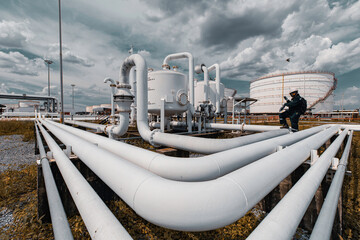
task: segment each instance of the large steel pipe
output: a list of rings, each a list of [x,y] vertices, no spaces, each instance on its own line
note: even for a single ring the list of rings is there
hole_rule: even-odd
[[[200,181],[209,180],[217,178],[257,160],[270,154],[275,152],[278,146],[289,146],[326,128],[321,126],[296,133],[278,137],[225,151],[216,154],[195,158],[183,158],[167,156],[127,144],[109,139],[98,135],[50,121],[48,122],[75,135],[96,144],[100,147],[107,150],[152,172],[158,175],[168,179],[186,181]]]
[[[286,240],[291,239],[295,232],[313,197],[325,175],[331,163],[332,159],[336,154],[349,130],[345,129],[336,139],[314,164],[301,178],[260,224],[251,234],[248,238],[250,240],[260,240],[271,239]]]
[[[310,240],[329,240],[330,238],[335,216],[339,198],[341,191],[342,186],[345,173],[351,145],[353,132],[351,132],[348,138],[346,146],[344,150],[335,174],[330,187],[326,196],[325,201],[322,206],[321,210],[311,234]]]
[[[334,126],[302,141],[226,175],[211,181],[195,182],[178,182],[162,178],[132,163],[94,145],[84,140],[43,121],[44,125],[58,138],[67,145],[71,145],[74,153],[131,207],[141,216],[154,224],[168,228],[185,231],[202,231],[220,228],[232,223],[243,216],[256,204],[304,161],[309,157],[311,149],[318,148],[337,132],[339,127]]]
[[[227,130],[242,131],[250,131],[254,132],[267,131],[279,130],[280,128],[280,126],[261,125],[257,125],[235,124],[230,124],[212,123],[207,123],[206,126],[206,128],[217,129]]]
[[[65,123],[76,125],[87,128],[95,130],[100,132],[104,132],[106,127],[107,127],[106,125],[98,124],[87,122],[82,121],[70,120],[65,119]]]
[[[35,123],[36,135],[38,146],[40,153],[40,160],[41,162],[46,191],[50,213],[51,220],[53,228],[54,238],[57,240],[69,240],[73,239],[73,238],[67,219],[63,205],[58,191],[56,185],[46,154],[44,148],[38,129]]]
[[[70,160],[46,131],[40,124],[39,127],[48,145],[52,152],[58,167],[84,222],[92,239],[132,239],[131,237],[97,194],[90,185],[72,163]]]

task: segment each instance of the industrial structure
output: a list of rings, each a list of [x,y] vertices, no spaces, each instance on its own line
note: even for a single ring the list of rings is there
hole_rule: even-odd
[[[289,97],[290,89],[295,88],[299,90],[299,94],[307,100],[309,110],[313,113],[327,113],[332,111],[334,102],[333,92],[335,89],[337,84],[337,80],[334,73],[323,71],[300,71],[296,72],[288,72],[269,75],[264,76],[252,81],[250,85],[250,97],[259,100],[250,107],[250,112],[255,114],[270,113],[278,113],[279,109],[283,105],[285,100],[282,98],[285,96]]]
[[[141,217],[157,226],[180,231],[208,231],[226,226],[241,218],[273,190],[279,183],[307,161],[309,168],[279,203],[252,233],[248,239],[291,239],[329,168],[336,172],[335,183],[331,185],[326,202],[326,210],[318,217],[313,239],[330,235],[350,149],[353,131],[360,131],[360,125],[325,124],[294,133],[279,126],[240,124],[228,124],[225,89],[220,82],[220,69],[218,63],[207,68],[203,63],[195,68],[192,54],[185,52],[165,56],[161,70],[148,70],[146,60],[137,53],[127,57],[121,65],[118,82],[106,77],[104,83],[110,82],[112,102],[110,106],[111,120],[107,125],[67,119],[65,123],[83,127],[81,129],[59,123],[39,113],[36,119],[37,145],[40,153],[39,170],[44,180],[55,239],[72,239],[64,208],[49,164],[56,165],[92,239],[131,239],[130,235],[77,168],[72,161],[75,156],[132,209]],[[136,137],[151,144],[155,150],[161,147],[187,153],[188,158],[166,155],[124,142],[130,123],[136,124]],[[329,87],[323,97],[312,98],[320,89],[311,87],[308,96],[311,108],[328,98],[336,81],[331,73],[307,73],[312,76],[322,76],[322,84]],[[221,139],[201,137],[192,135],[214,133],[219,130],[236,130],[256,133],[238,137]],[[178,72],[176,68],[171,70],[169,62],[179,59],[187,59],[189,66],[189,75]],[[232,98],[232,112],[246,110],[247,104],[241,109],[241,103],[257,101],[252,98]],[[294,78],[285,85],[285,74],[280,79],[280,98],[293,85],[299,81]],[[252,82],[264,93],[275,84],[267,79]],[[194,81],[194,73],[204,73],[204,81],[200,84]],[[210,81],[207,73],[216,69],[216,81]],[[340,161],[335,157],[343,143],[345,145]],[[326,148],[319,157],[318,149],[325,144]],[[190,152],[202,155],[198,157],[189,156]],[[106,106],[93,106],[93,111]],[[308,80],[307,84],[316,80]],[[83,128],[97,131],[87,131]],[[215,121],[221,118],[222,122]]]

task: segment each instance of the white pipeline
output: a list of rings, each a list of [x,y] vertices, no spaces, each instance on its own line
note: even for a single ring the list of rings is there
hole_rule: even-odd
[[[83,176],[76,168],[70,160],[41,125],[38,125],[48,145],[52,152],[62,176],[76,205],[92,239],[132,239],[131,237],[97,194]]]
[[[95,145],[62,130],[47,122],[42,121],[47,128],[60,140],[67,145],[71,145],[74,153],[98,176],[133,209],[143,218],[157,225],[172,229],[186,231],[202,231],[220,228],[232,223],[245,215],[247,211],[255,205],[305,160],[310,156],[310,150],[319,147],[339,130],[336,125],[302,141],[226,175],[211,181],[195,182],[180,182],[164,179],[126,160],[95,146]],[[190,167],[187,171],[193,171]]]
[[[209,77],[208,70],[206,66],[202,66],[202,70],[204,74],[204,97],[203,101],[206,103],[209,102],[209,96],[208,98],[209,92]]]
[[[300,222],[316,192],[328,169],[331,164],[332,159],[336,154],[349,130],[345,129],[313,165],[292,188],[251,234],[247,239],[250,240],[264,240],[268,239],[287,240],[292,238]],[[293,155],[289,155],[293,159]]]
[[[243,131],[260,132],[264,131],[268,131],[279,130],[280,128],[280,126],[260,125],[251,125],[249,124],[247,125],[243,123],[244,124],[231,124],[211,123],[207,123],[206,126],[207,128],[216,129],[226,130]]]
[[[278,137],[229,150],[207,156],[195,158],[184,158],[167,156],[117,141],[111,140],[101,136],[57,123],[49,122],[54,125],[88,141],[96,144],[100,147],[109,151],[129,161],[158,175],[168,179],[186,181],[203,181],[217,178],[266,156],[275,152],[278,146],[289,146],[326,128],[321,126],[296,133]]]
[[[220,76],[220,68],[219,64],[214,64],[208,68],[208,72],[210,72],[215,69],[216,71],[216,76],[215,80],[216,88],[216,114],[219,114],[220,112],[220,85],[221,81]]]
[[[76,125],[87,128],[95,130],[98,132],[105,132],[105,127],[106,129],[107,125],[97,124],[88,122],[72,120],[65,119],[64,122],[70,124]]]
[[[115,114],[115,112],[114,97],[116,84],[114,80],[110,78],[105,78],[104,81],[104,83],[110,82],[111,84],[110,83],[111,91],[111,116],[112,120],[114,120]]]
[[[68,223],[64,208],[58,191],[56,185],[46,154],[44,148],[38,129],[35,123],[36,135],[38,146],[40,153],[40,157],[45,185],[51,219],[54,235],[55,240],[69,240],[73,239],[72,233]]]
[[[311,234],[310,240],[329,240],[330,238],[337,207],[345,173],[351,145],[353,132],[351,132],[348,138],[346,146],[344,150],[339,164],[337,168],[336,173],[333,179],[323,204],[321,210]]]

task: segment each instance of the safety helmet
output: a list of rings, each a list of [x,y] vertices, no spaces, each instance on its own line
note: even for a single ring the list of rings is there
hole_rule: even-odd
[[[293,87],[289,89],[291,90],[289,92],[290,94],[293,93],[298,92],[298,89]]]

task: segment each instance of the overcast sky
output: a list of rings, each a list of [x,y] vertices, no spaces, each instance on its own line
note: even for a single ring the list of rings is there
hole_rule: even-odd
[[[278,71],[309,70],[325,70],[334,72],[339,81],[335,94],[336,108],[343,102],[347,108],[360,108],[360,1],[346,0],[342,1],[326,0],[240,0],[236,1],[158,0],[103,0],[99,1],[79,0],[62,0],[63,59],[65,107],[71,106],[71,84],[75,84],[76,105],[77,110],[84,110],[84,106],[109,102],[110,87],[102,82],[106,76],[117,80],[120,65],[127,56],[130,46],[134,45],[134,53],[138,53],[145,57],[149,67],[160,69],[163,58],[171,53],[187,51],[194,55],[196,63],[204,63],[209,66],[215,63],[220,63],[222,71],[222,80],[227,87],[236,88],[239,94],[245,96],[249,95],[249,81],[264,75]],[[59,94],[59,61],[58,0],[1,0],[0,5],[0,93],[10,93],[47,94],[47,67],[43,60],[47,58],[55,61],[51,66],[51,90],[53,94]],[[178,61],[181,70],[186,71],[187,61]],[[10,102],[1,99],[0,103]],[[284,60],[291,59],[289,63]]]

